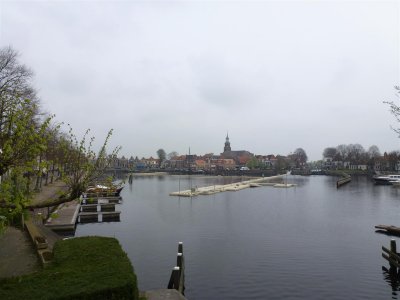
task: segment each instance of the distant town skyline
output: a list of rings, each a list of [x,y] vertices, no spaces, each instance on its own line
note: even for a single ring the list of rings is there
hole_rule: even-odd
[[[0,1],[0,47],[11,46],[20,53],[20,60],[35,72],[34,83],[45,111],[56,115],[55,119],[70,124],[79,137],[89,127],[99,147],[110,128],[115,129],[108,148],[122,145],[121,156],[155,157],[158,148],[186,155],[190,146],[192,153],[222,153],[224,136],[228,130],[233,149],[250,151],[255,154],[275,154],[286,155],[298,148],[304,148],[310,160],[319,160],[325,147],[360,143],[365,149],[376,144],[382,152],[400,149],[399,138],[389,127],[398,125],[383,101],[399,101],[393,87],[400,84],[400,16],[400,1],[392,1],[126,1],[16,1]]]

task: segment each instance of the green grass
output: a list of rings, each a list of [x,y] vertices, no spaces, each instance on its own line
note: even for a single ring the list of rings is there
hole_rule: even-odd
[[[137,281],[131,263],[116,239],[103,237],[84,237],[65,240],[57,242],[54,248],[54,263],[37,273],[0,281],[0,299],[134,299],[138,299]]]

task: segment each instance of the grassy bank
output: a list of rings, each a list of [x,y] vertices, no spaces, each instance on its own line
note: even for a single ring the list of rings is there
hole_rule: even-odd
[[[21,277],[7,279],[0,281],[0,299],[134,299],[138,299],[138,291],[136,278],[131,263],[116,239],[103,237],[84,237],[65,240],[57,242],[54,248],[54,263],[39,272]]]

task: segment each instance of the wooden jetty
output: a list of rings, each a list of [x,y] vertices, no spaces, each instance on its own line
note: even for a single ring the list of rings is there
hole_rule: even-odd
[[[75,229],[76,222],[80,209],[80,204],[78,200],[75,200],[59,205],[57,209],[52,213],[53,217],[48,218],[48,219],[44,225],[49,228],[55,231],[74,231]]]
[[[103,212],[110,211],[115,211],[115,203],[100,203],[96,204],[84,204],[86,205],[81,204],[80,211],[83,212],[97,212],[99,211]]]
[[[387,247],[382,246],[382,252],[383,250],[382,257],[385,259],[389,262],[391,268],[400,268],[400,256],[398,252],[397,254],[397,249],[396,242],[393,238],[390,242],[390,249],[386,248]]]
[[[375,228],[379,231],[383,233],[395,235],[399,235],[400,237],[400,227],[392,226],[394,225],[376,225]]]
[[[95,212],[80,212],[78,216],[78,222],[81,223],[102,222],[110,222],[114,221],[119,222],[120,220],[120,211],[97,211]]]
[[[97,198],[93,198],[89,205],[86,203],[88,199],[82,198],[82,205],[78,199],[67,203],[62,204],[54,211],[53,216],[48,219],[44,225],[49,228],[55,231],[74,231],[77,222],[81,223],[96,222],[109,222],[120,221],[120,216],[121,212],[115,210],[115,205],[120,203],[121,197],[101,197]]]
[[[107,197],[103,197],[99,196],[101,197],[81,197],[81,203],[84,204],[89,204],[108,203],[114,203],[118,204],[121,203],[122,197],[120,196]]]
[[[269,182],[276,180],[282,181],[284,175],[276,175],[278,176],[264,177],[256,178],[234,183],[223,185],[215,185],[203,187],[196,187],[189,190],[186,190],[175,192],[170,193],[170,196],[188,197],[192,197],[200,195],[209,195],[221,192],[230,191],[237,191],[251,187],[255,187],[259,185],[270,185],[274,186],[280,183],[274,182],[276,183]]]
[[[338,188],[350,182],[351,182],[351,176],[345,173],[343,173],[343,177],[339,179],[336,183],[336,187]]]
[[[296,186],[296,184],[292,184],[285,183],[281,184],[274,184],[273,187],[278,188],[288,188]]]
[[[77,221],[80,223],[103,222],[120,222],[120,211],[115,211],[115,205],[120,203],[121,197],[117,196],[113,197],[107,197],[89,198],[83,197],[79,215]]]

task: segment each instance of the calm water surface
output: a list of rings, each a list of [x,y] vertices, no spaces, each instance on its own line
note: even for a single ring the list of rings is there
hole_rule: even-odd
[[[168,282],[171,270],[175,264],[178,240],[183,242],[186,262],[186,295],[188,299],[399,299],[381,268],[389,265],[381,256],[381,245],[389,246],[391,237],[375,232],[374,226],[378,224],[389,224],[400,225],[400,190],[389,186],[375,186],[366,178],[354,178],[351,183],[337,190],[335,184],[335,178],[320,176],[303,177],[288,176],[287,181],[298,185],[294,188],[287,189],[268,187],[262,187],[193,198],[181,198],[168,196],[170,192],[186,189],[190,186],[201,186],[228,183],[241,178],[192,177],[190,181],[186,176],[167,176],[163,177],[136,177],[131,185],[127,184],[122,192],[123,202],[117,209],[122,211],[121,222],[78,225],[76,236],[92,235],[113,236],[119,239],[135,268],[141,290],[164,288]]]

